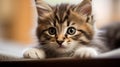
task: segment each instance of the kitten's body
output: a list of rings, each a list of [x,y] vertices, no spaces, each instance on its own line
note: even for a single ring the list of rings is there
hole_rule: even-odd
[[[97,38],[94,38],[97,40],[101,42],[102,44],[103,42],[103,45],[107,46],[104,48],[108,49],[105,51],[108,51],[120,48],[120,23],[119,22],[115,23],[114,22],[110,24],[102,28],[101,28],[99,33],[97,33]],[[99,44],[98,42],[97,44]],[[105,52],[104,50],[103,52]]]
[[[92,18],[91,11],[92,13],[91,5],[91,1],[89,0],[83,0],[81,4],[75,5],[63,4],[55,6],[50,6],[41,0],[36,0],[36,2],[38,13],[38,21],[37,36],[41,47],[33,48],[28,50],[24,53],[24,57],[31,58],[41,58],[39,59],[47,58],[64,57],[75,57],[84,58],[93,57],[99,54],[100,53],[108,51],[109,49],[106,48],[106,45],[103,44],[104,42],[99,43],[97,42],[102,40],[101,39],[97,39],[98,41],[96,41],[96,38],[94,36],[94,31]]]

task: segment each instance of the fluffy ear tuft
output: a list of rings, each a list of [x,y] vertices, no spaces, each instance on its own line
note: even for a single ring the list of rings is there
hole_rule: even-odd
[[[42,0],[35,0],[36,5],[39,17],[40,16],[44,14],[44,13],[48,13],[52,11],[52,10],[51,6]]]
[[[93,0],[83,0],[81,3],[76,6],[74,10],[83,15],[88,15],[86,16],[91,15],[92,10],[92,6],[91,1]]]

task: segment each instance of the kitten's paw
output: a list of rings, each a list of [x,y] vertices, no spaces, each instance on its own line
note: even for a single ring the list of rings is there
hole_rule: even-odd
[[[98,53],[94,48],[84,47],[85,48],[80,48],[75,51],[74,57],[79,58],[90,58],[94,57],[98,55]]]
[[[23,54],[24,58],[39,59],[44,59],[45,57],[45,52],[41,49],[33,48],[29,48],[31,49],[27,49]]]

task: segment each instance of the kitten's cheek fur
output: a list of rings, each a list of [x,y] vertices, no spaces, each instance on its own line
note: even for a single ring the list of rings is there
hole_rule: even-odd
[[[23,54],[24,59],[25,58],[38,59],[45,59],[45,53],[42,49],[34,48],[30,48],[26,50],[25,50]]]
[[[75,52],[73,57],[78,58],[93,58],[98,55],[98,53],[94,48],[88,47],[81,47],[83,48],[78,48]]]

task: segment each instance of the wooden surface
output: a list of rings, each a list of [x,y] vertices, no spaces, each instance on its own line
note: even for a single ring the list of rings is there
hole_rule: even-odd
[[[104,67],[102,66],[107,67],[119,67],[120,63],[119,65],[120,61],[120,59],[49,59],[45,60],[32,60],[28,61],[30,60],[22,61],[10,61],[0,62],[0,65],[5,65],[3,66],[7,65],[19,67],[29,67],[27,66],[32,67],[82,67],[86,66],[91,67]]]

